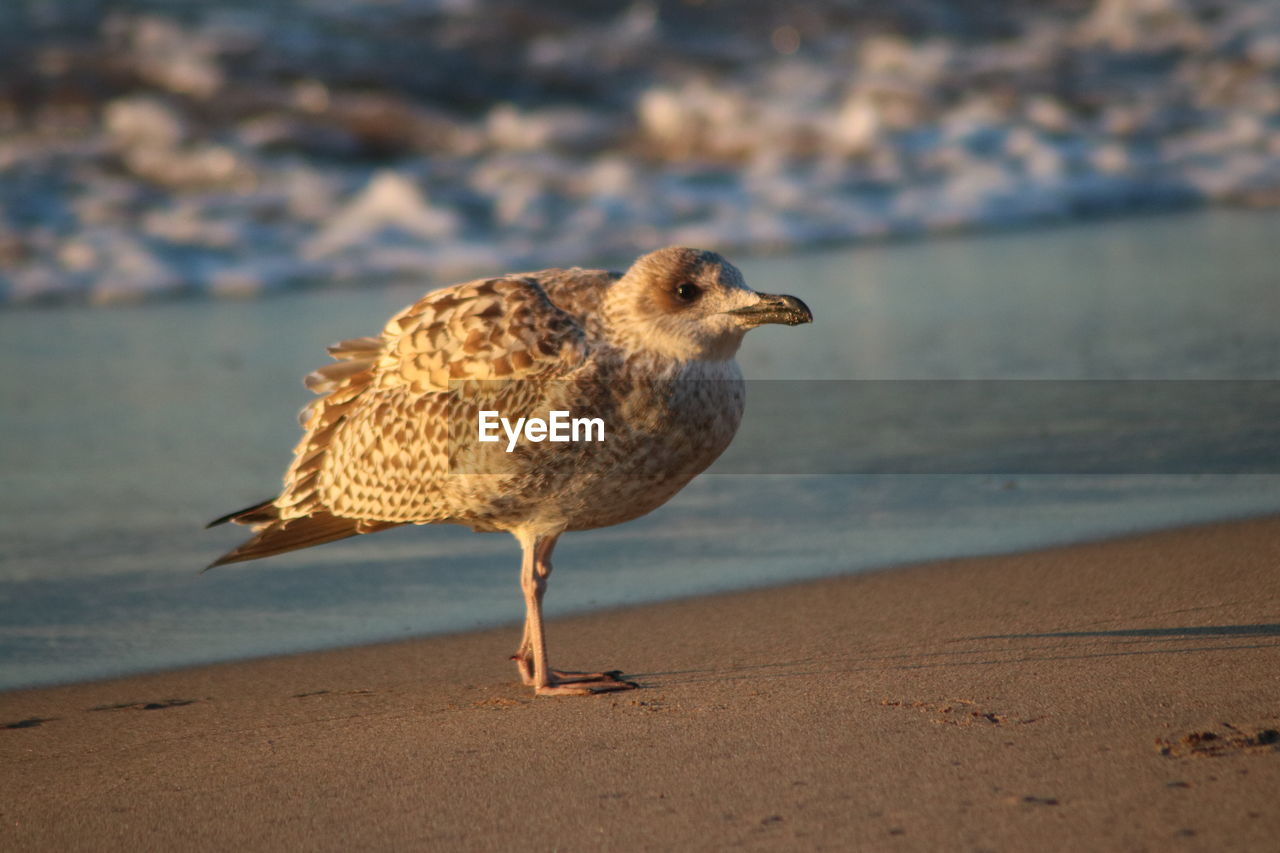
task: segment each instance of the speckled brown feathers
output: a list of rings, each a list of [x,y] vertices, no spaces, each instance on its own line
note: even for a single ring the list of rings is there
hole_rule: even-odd
[[[433,291],[389,320],[380,336],[346,340],[329,348],[336,362],[310,373],[305,384],[321,396],[301,412],[304,431],[278,497],[228,517],[255,528],[256,537],[218,562],[232,562],[407,523],[454,522],[485,530],[562,532],[620,523],[660,506],[721,453],[737,431],[745,395],[734,355],[761,295],[747,288],[736,268],[712,252],[671,247],[643,256],[624,274],[573,267],[480,280]],[[473,440],[482,408],[515,418],[564,410],[604,419],[608,436],[601,444],[522,444],[512,452]]]
[[[519,380],[494,384],[509,396],[537,396],[536,384],[567,377],[582,363],[588,351],[584,332],[570,316],[552,303],[535,279],[517,276],[471,282],[432,292],[390,319],[381,336],[347,340],[328,348],[338,362],[313,371],[305,380],[308,388],[323,395],[302,410],[300,417],[305,433],[296,448],[280,496],[226,519],[254,526],[258,536],[214,564],[246,560],[407,523],[451,520],[457,512],[443,486],[449,471],[449,420],[467,413],[455,405],[466,380]],[[515,409],[526,401],[496,398],[492,404]]]

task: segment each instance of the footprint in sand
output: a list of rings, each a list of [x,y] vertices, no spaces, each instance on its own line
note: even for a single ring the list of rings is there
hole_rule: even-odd
[[[1228,723],[1221,723],[1223,731],[1204,730],[1188,733],[1174,739],[1156,738],[1156,747],[1161,754],[1170,757],[1217,757],[1238,753],[1260,753],[1265,752],[1280,753],[1280,730],[1268,727],[1258,729],[1251,733]]]

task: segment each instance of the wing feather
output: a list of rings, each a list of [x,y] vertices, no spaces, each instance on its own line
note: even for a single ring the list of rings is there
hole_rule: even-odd
[[[514,379],[529,381],[501,383],[500,402],[519,407],[538,397],[540,385],[569,375],[587,360],[590,348],[581,322],[554,305],[537,279],[520,275],[469,282],[432,292],[392,317],[379,337],[352,338],[327,348],[336,361],[309,374],[304,383],[320,396],[299,413],[304,435],[297,445],[279,497],[217,519],[251,526],[257,535],[216,561],[214,565],[253,559],[409,523],[447,520],[460,512],[444,485],[449,465],[449,416],[457,414],[459,389],[475,380]],[[474,418],[474,404],[461,409]]]
[[[547,381],[568,375],[585,361],[589,349],[580,324],[553,303],[532,278],[513,276],[471,282],[432,292],[390,319],[380,338],[359,338],[333,345],[329,352],[340,360],[307,376],[307,386],[322,395],[302,412],[305,431],[275,504],[284,520],[325,512],[336,516],[390,522],[424,522],[449,517],[448,497],[439,486],[449,467],[448,418],[461,381],[510,379]]]

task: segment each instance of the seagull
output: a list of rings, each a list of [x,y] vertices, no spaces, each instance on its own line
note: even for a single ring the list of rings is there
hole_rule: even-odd
[[[250,526],[255,535],[206,567],[256,559],[408,524],[458,523],[480,532],[509,531],[522,546],[521,586],[527,611],[522,639],[513,657],[523,682],[538,695],[583,695],[635,688],[620,672],[566,672],[549,668],[542,609],[554,547],[562,533],[614,525],[642,516],[664,504],[727,449],[744,411],[745,387],[735,356],[746,332],[761,325],[812,323],[810,308],[794,296],[759,293],[747,287],[739,269],[712,251],[671,246],[643,255],[625,271],[554,269],[472,281],[432,291],[391,318],[380,336],[346,340],[328,348],[336,362],[308,374],[305,385],[319,395],[299,416],[304,431],[278,496],[214,520]],[[482,442],[481,414],[498,415],[513,423],[557,412],[596,416],[604,430],[585,430],[579,441],[542,441],[527,427],[520,442]]]

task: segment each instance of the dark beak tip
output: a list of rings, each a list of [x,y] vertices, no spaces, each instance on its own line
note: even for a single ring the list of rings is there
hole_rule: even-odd
[[[760,294],[761,299],[757,304],[733,310],[728,313],[744,317],[753,326],[767,324],[778,324],[794,326],[813,322],[813,315],[810,309],[802,300],[790,295]]]
[[[787,324],[791,326],[812,323],[814,319],[813,314],[811,310],[804,301],[796,297],[787,295],[782,298],[789,312]]]

